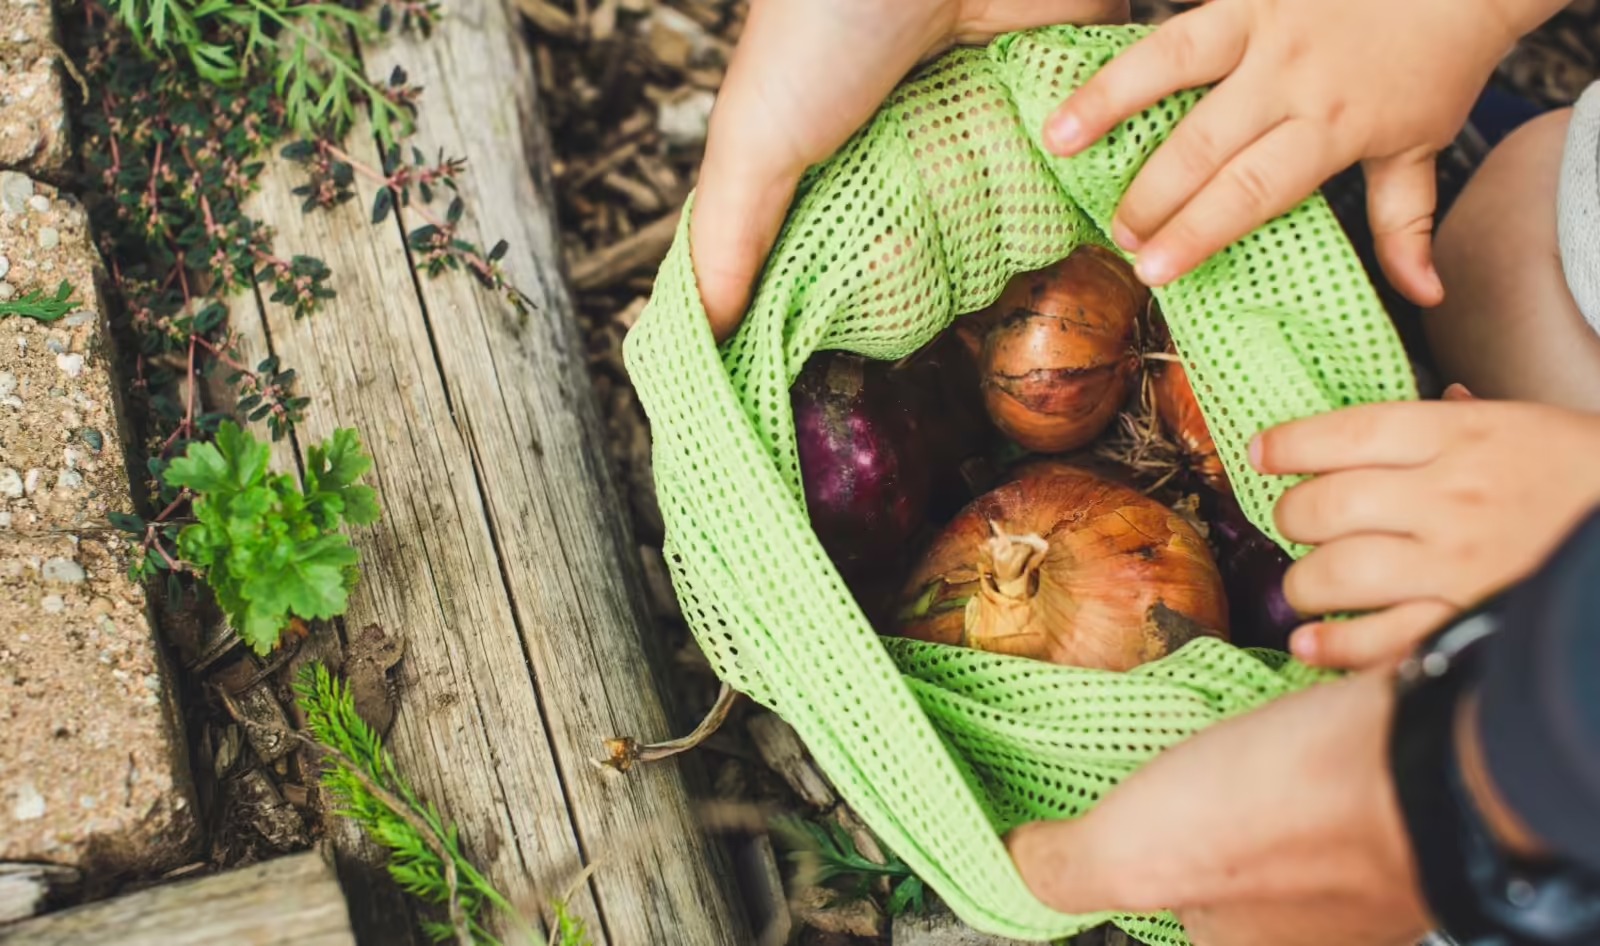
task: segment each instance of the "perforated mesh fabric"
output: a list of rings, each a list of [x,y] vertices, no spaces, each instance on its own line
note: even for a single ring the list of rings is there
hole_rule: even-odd
[[[954,51],[908,82],[834,158],[808,173],[739,332],[719,350],[712,339],[693,278],[685,222],[659,274],[649,305],[626,343],[626,364],[653,426],[654,467],[674,584],[694,633],[722,678],[790,721],[838,789],[874,829],[967,922],[983,931],[1029,940],[1062,938],[1111,917],[1059,915],[1032,898],[1005,852],[1000,834],[1027,819],[1076,815],[1152,755],[1208,724],[1308,684],[1316,675],[1296,663],[1202,638],[1162,661],[1119,675],[876,636],[808,528],[787,390],[812,352],[835,348],[892,360],[923,346],[957,317],[992,302],[1010,276],[1049,265],[1086,241],[1103,244],[1113,209],[1138,167],[1200,93],[1179,94],[1139,116],[1074,160],[1047,157],[1035,140],[1049,109],[1145,29],[1060,27],[1004,36],[985,48]],[[1370,284],[1326,205],[1316,196],[1157,294],[1245,511],[1275,538],[1269,509],[1288,483],[1252,473],[1243,457],[1250,435],[1271,424],[1351,404],[1416,397],[1408,363]],[[1171,916],[1116,918],[1131,935],[1156,945],[1185,942]]]

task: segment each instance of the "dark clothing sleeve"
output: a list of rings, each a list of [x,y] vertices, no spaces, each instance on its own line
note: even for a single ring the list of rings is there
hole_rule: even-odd
[[[1503,597],[1499,630],[1485,642],[1478,727],[1490,778],[1511,810],[1551,850],[1600,873],[1600,514],[1591,515],[1535,574]]]

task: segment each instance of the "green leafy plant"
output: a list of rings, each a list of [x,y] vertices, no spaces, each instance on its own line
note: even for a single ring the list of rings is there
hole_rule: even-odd
[[[72,299],[73,288],[68,281],[63,280],[58,287],[54,296],[45,296],[41,290],[36,290],[16,299],[0,303],[0,316],[11,315],[18,315],[44,322],[55,322],[79,307],[79,303]]]
[[[775,820],[773,829],[792,847],[791,858],[798,861],[806,878],[813,884],[832,887],[852,897],[861,898],[870,896],[870,888],[874,880],[886,877],[891,883],[891,892],[883,907],[888,915],[897,916],[908,911],[921,913],[926,909],[926,888],[924,882],[899,857],[885,850],[885,863],[879,864],[860,853],[853,838],[842,825],[831,821],[821,824],[795,817],[783,817]]]
[[[270,448],[231,421],[220,424],[214,442],[197,442],[163,469],[164,482],[192,494],[195,522],[182,528],[176,542],[184,563],[201,571],[236,631],[259,654],[271,652],[294,617],[307,621],[334,617],[346,611],[349,591],[357,581],[359,554],[341,530],[342,524],[367,525],[380,515],[373,490],[356,482],[372,465],[353,430],[338,429],[326,443],[309,448],[303,491],[290,475],[269,473]],[[154,548],[143,561],[153,571],[172,565]]]
[[[289,126],[302,134],[344,135],[365,106],[381,143],[392,144],[411,130],[413,117],[410,98],[367,78],[351,48],[351,39],[371,39],[379,25],[361,11],[337,2],[281,0],[112,0],[113,8],[141,48],[184,56],[200,78],[217,86],[238,87],[260,70],[270,73],[274,91],[282,101]],[[400,18],[402,27],[429,31],[439,11],[438,5],[408,5]],[[383,19],[394,21],[392,12]]]
[[[423,803],[399,775],[378,734],[357,714],[350,689],[318,662],[304,667],[294,689],[312,737],[330,758],[321,780],[341,815],[357,821],[372,839],[390,851],[388,870],[404,890],[426,902],[446,906],[451,921],[425,923],[425,931],[437,941],[455,940],[461,946],[472,943],[498,944],[483,926],[483,913],[489,906],[507,915],[532,943],[544,941],[466,857],[456,827],[446,822],[431,803]],[[588,939],[581,922],[570,916],[564,904],[556,904],[556,946],[586,946]]]

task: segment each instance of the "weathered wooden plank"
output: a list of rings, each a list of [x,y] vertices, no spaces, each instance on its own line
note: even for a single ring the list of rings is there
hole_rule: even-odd
[[[301,448],[339,426],[356,426],[372,451],[384,520],[358,537],[367,568],[348,617],[354,626],[373,620],[408,638],[399,711],[390,739],[402,769],[457,822],[490,876],[525,914],[535,917],[589,859],[597,869],[570,906],[589,923],[596,944],[745,943],[750,938],[715,847],[698,830],[677,768],[663,765],[623,778],[593,765],[609,735],[665,736],[669,728],[647,655],[641,588],[622,505],[606,474],[600,430],[559,271],[557,243],[546,188],[548,149],[534,112],[525,54],[504,8],[486,0],[456,6],[432,41],[389,53],[425,86],[422,147],[467,157],[468,233],[515,244],[506,269],[536,304],[524,318],[463,275],[423,281],[419,301],[399,227],[375,230],[367,221],[374,185],[360,180],[357,200],[332,212],[301,217],[292,167],[271,168],[252,212],[279,229],[278,252],[318,255],[333,269],[338,296],[318,315],[298,321],[281,306],[234,306],[252,360],[272,350],[299,372],[301,392],[313,398],[309,419],[296,433]],[[356,159],[377,166],[376,149],[360,130],[350,138]],[[392,926],[380,934],[386,944],[406,934]],[[293,454],[279,447],[278,464],[292,464]],[[373,54],[370,72],[389,71]]]
[[[384,518],[356,536],[363,558],[363,579],[352,596],[347,622],[356,628],[372,621],[407,640],[398,711],[389,739],[398,763],[417,790],[458,823],[478,862],[517,908],[532,918],[582,868],[581,856],[484,511],[469,446],[453,416],[401,240],[393,229],[371,227],[361,201],[302,216],[294,166],[280,163],[267,168],[251,212],[279,229],[277,252],[317,255],[333,270],[336,294],[318,314],[297,320],[290,309],[268,302],[259,333],[299,376],[298,391],[311,398],[307,420],[296,432],[302,450],[342,425],[356,428],[375,459],[370,481],[377,490]],[[571,905],[579,915],[599,921],[593,902],[585,895]],[[394,942],[398,928],[374,936],[363,928],[364,940]],[[351,140],[370,141],[358,127]]]
[[[0,927],[0,943],[4,946],[78,946],[113,943],[128,946],[355,946],[343,894],[330,866],[313,850],[210,876],[160,885],[138,892]]]
[[[470,278],[423,279],[419,285],[458,425],[471,449],[505,574],[583,848],[597,865],[593,881],[613,944],[751,942],[721,860],[696,823],[676,765],[648,767],[621,778],[594,765],[606,738],[623,734],[662,739],[672,735],[646,652],[655,645],[626,506],[614,489],[603,451],[604,434],[588,380],[569,297],[557,271],[559,247],[548,181],[549,145],[535,108],[536,81],[512,13],[497,0],[470,0],[453,5],[442,29],[427,41],[399,38],[366,52],[369,71],[382,76],[399,64],[425,91],[416,141],[424,154],[464,155],[462,234],[486,247],[503,238],[513,247],[502,263],[509,279],[533,300],[532,312],[521,318],[502,300]],[[402,208],[404,228],[425,222]]]

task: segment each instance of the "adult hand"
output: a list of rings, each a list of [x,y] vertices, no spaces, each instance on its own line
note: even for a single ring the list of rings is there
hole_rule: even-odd
[[[753,283],[777,235],[799,179],[806,168],[828,157],[862,125],[917,63],[956,44],[982,42],[1001,32],[1055,23],[1117,22],[1127,19],[1127,0],[755,0],[713,111],[690,224],[690,245],[696,276],[714,333],[719,340],[730,334],[741,319]]]
[[[1266,431],[1251,444],[1252,464],[1263,473],[1312,475],[1286,492],[1275,509],[1275,524],[1288,539],[1317,547],[1290,568],[1283,587],[1290,603],[1304,615],[1373,610],[1354,620],[1308,624],[1295,632],[1290,646],[1303,661],[1331,667],[1355,667],[1395,660],[1451,615],[1529,574],[1600,499],[1600,416],[1526,403],[1474,400],[1462,389],[1452,389],[1447,400],[1364,405],[1297,421]]]
[[[1429,928],[1386,759],[1388,729],[1393,710],[1392,684],[1386,674],[1370,672],[1297,693],[1211,727],[1153,759],[1079,819],[1029,824],[1010,833],[1006,842],[1024,880],[1044,904],[1066,913],[1175,911],[1196,946],[1412,946]]]
[[[1218,83],[1151,156],[1123,197],[1114,222],[1113,239],[1136,256],[1136,271],[1150,285],[1162,285],[1195,268],[1209,256],[1301,201],[1334,174],[1360,160],[1367,178],[1369,215],[1381,264],[1395,287],[1420,305],[1436,305],[1444,295],[1430,256],[1435,198],[1434,155],[1454,140],[1496,64],[1520,36],[1563,7],[1563,0],[1214,0],[1171,19],[1092,77],[1046,122],[1045,144],[1060,155],[1078,153],[1124,120],[1178,90]]]

